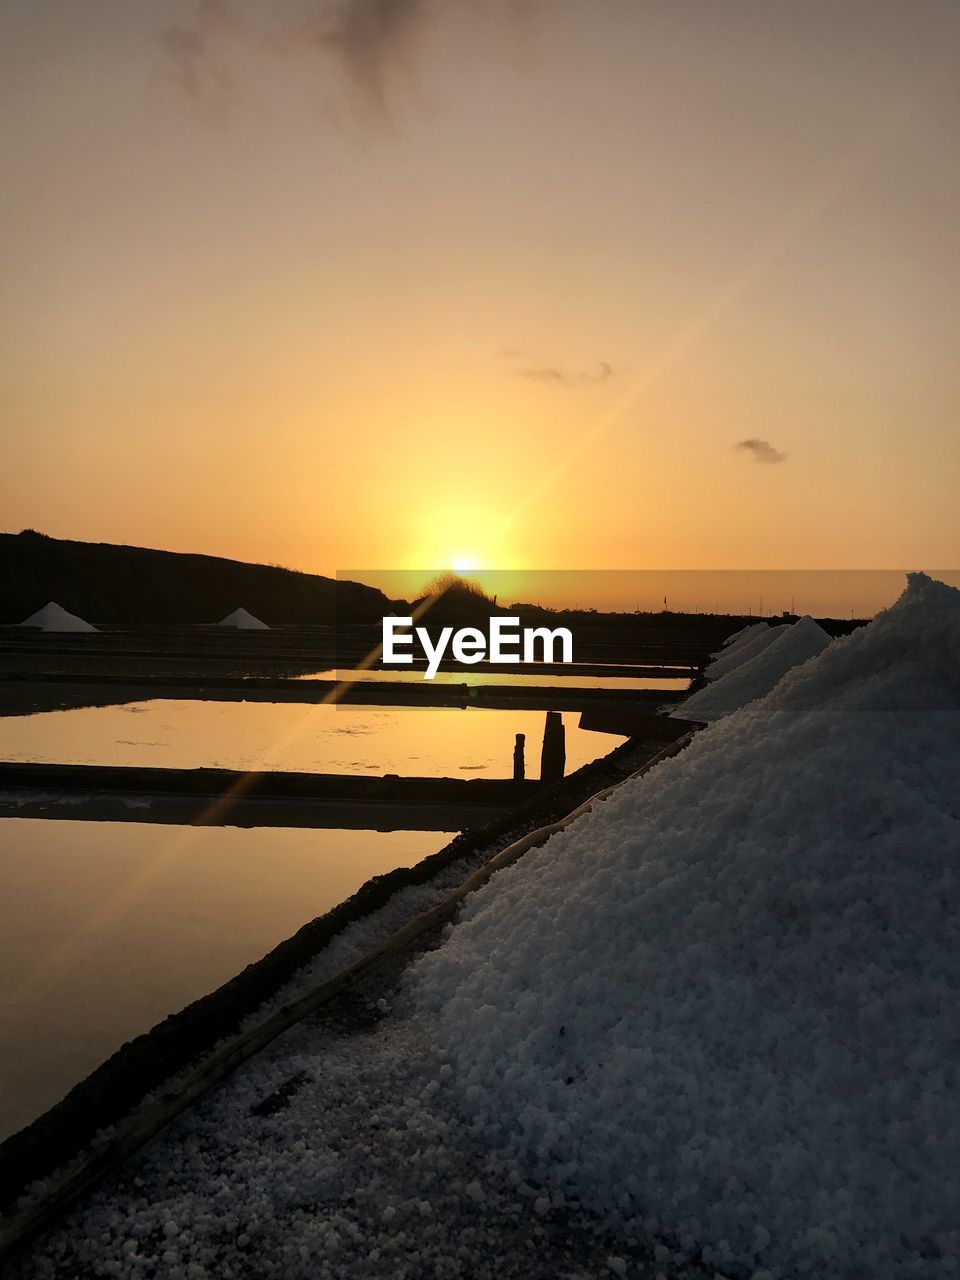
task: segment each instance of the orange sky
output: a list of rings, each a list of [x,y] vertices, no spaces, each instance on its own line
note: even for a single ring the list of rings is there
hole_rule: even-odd
[[[324,0],[100,0],[96,5],[17,0],[0,8],[0,82],[3,86],[0,396],[0,503],[4,528],[220,554],[332,573],[345,565],[442,566],[455,559],[504,568],[917,567],[960,564],[956,488],[960,465],[960,166],[956,141],[960,10],[952,1],[742,0],[710,7],[689,0],[520,2]]]

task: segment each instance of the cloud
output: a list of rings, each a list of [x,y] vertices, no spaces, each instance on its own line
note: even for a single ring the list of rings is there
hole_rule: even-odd
[[[278,59],[312,58],[340,70],[369,123],[388,123],[391,116],[391,91],[399,72],[409,72],[415,54],[433,24],[452,10],[452,0],[300,0],[299,12],[271,13],[266,3],[256,22],[240,0],[195,0],[192,17],[180,24],[164,28],[159,34],[160,46],[189,105],[209,113],[212,107],[227,106],[233,88],[222,61],[226,35],[252,52]],[[504,0],[491,7],[488,0],[460,0],[461,6],[506,24],[512,35],[521,35],[527,12],[525,0]]]
[[[389,116],[388,91],[390,80],[397,66],[406,60],[422,32],[432,19],[432,5],[425,0],[342,0],[335,11],[332,22],[319,35],[320,42],[335,55],[365,102],[384,118]]]
[[[231,87],[228,75],[218,58],[218,49],[223,34],[236,26],[236,17],[225,0],[200,0],[190,21],[177,25],[165,27],[159,33],[159,44],[175,81],[191,107],[207,118],[221,119],[230,103]]]
[[[743,451],[750,453],[756,462],[771,464],[783,463],[787,460],[788,454],[777,449],[764,439],[754,438],[748,438],[738,442],[732,447],[736,450]]]
[[[518,375],[529,380],[569,389],[573,389],[589,385],[603,383],[616,376],[616,372],[608,362],[601,360],[593,371],[572,371],[559,366],[547,365],[534,365],[517,370]]]

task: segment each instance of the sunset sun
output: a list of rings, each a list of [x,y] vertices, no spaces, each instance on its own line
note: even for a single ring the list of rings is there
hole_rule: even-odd
[[[480,567],[477,557],[465,555],[459,555],[452,557],[450,563],[452,568],[456,573],[463,574],[468,574],[477,571]]]

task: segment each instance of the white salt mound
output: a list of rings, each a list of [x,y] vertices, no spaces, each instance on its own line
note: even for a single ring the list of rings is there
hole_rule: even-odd
[[[830,636],[808,615],[789,625],[758,653],[715,681],[688,697],[672,715],[695,721],[711,721],[733,713],[752,701],[765,696],[788,671],[821,653],[830,642]]]
[[[960,1271],[956,1178],[960,1158],[960,592],[914,574],[901,600],[871,623],[787,674],[770,694],[702,731],[684,753],[635,780],[472,896],[442,947],[422,958],[412,976],[416,998],[435,1017],[442,1050],[451,1056],[464,1111],[488,1140],[518,1157],[540,1184],[581,1198],[622,1225],[637,1219],[673,1247],[728,1275],[827,1280],[946,1280]]]
[[[756,632],[742,643],[725,652],[718,658],[710,662],[704,669],[704,675],[709,681],[718,679],[753,657],[773,642],[789,628],[791,624],[779,624],[773,628],[761,623],[763,629]]]
[[[762,622],[749,624],[726,638],[723,642],[720,650],[710,655],[713,658],[719,657],[725,652],[730,652],[736,647],[763,630],[768,629],[766,624]]]
[[[228,615],[219,622],[219,626],[241,629],[264,630],[270,629],[269,626],[253,615],[244,608],[240,607]]]
[[[47,632],[94,632],[98,629],[80,617],[69,612],[55,602],[50,602],[18,625],[25,627],[37,628]]]

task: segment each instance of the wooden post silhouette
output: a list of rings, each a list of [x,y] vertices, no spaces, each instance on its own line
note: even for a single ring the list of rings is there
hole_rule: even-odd
[[[513,758],[513,777],[514,781],[523,781],[525,778],[525,734],[521,733],[516,733],[515,744]]]
[[[565,732],[561,713],[556,711],[547,711],[546,716],[541,755],[541,763],[540,778],[543,783],[562,779],[565,771]]]

